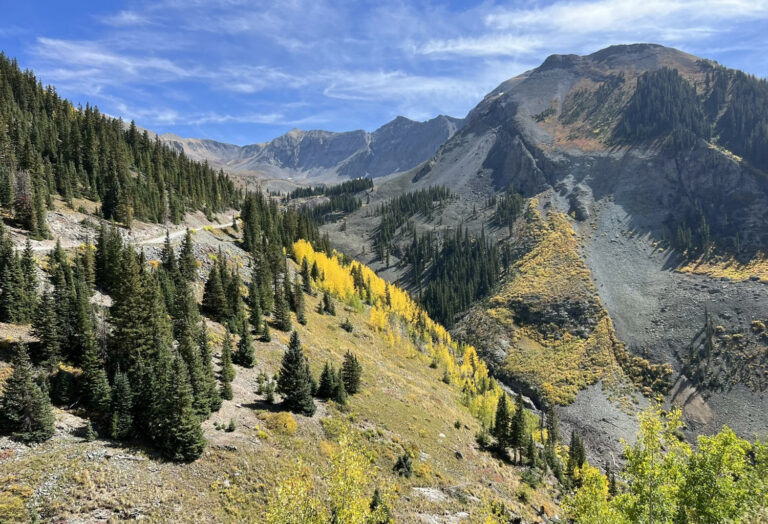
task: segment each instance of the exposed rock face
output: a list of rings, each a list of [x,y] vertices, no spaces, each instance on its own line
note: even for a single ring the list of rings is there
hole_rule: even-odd
[[[378,177],[408,170],[431,157],[440,145],[453,136],[462,125],[462,120],[441,115],[426,122],[416,122],[401,116],[371,133],[360,130],[340,133],[316,130],[306,131],[295,129],[267,143],[249,145],[241,147],[208,140],[182,138],[174,135],[162,135],[161,139],[194,159],[203,160],[229,171],[239,173],[261,173],[272,178],[338,177]]]
[[[665,67],[675,69],[702,95],[713,63],[685,53],[653,44],[612,46],[589,56],[553,55],[537,68],[505,82],[488,95],[467,115],[462,128],[446,141],[429,161],[378,186],[373,201],[415,189],[444,184],[462,197],[445,209],[439,223],[443,227],[487,228],[488,215],[474,213],[493,194],[511,187],[528,197],[539,195],[540,207],[569,214],[580,241],[580,250],[603,305],[628,351],[656,363],[670,363],[679,375],[685,366],[685,349],[700,332],[705,306],[716,312],[728,333],[748,330],[750,321],[765,317],[768,289],[763,283],[724,282],[673,272],[679,260],[673,249],[658,250],[658,243],[672,239],[680,222],[702,214],[725,250],[738,245],[743,257],[768,248],[768,176],[718,145],[700,138],[685,147],[671,147],[662,140],[616,143],[613,131],[634,93],[639,75]],[[682,396],[678,390],[667,400],[688,403],[687,415],[691,434],[715,431],[725,422],[747,437],[768,435],[768,401],[761,392],[740,384],[729,389]],[[592,330],[593,304],[579,301],[545,304],[523,300],[505,305],[520,323],[555,327],[585,335]],[[485,332],[480,318],[467,318],[462,324],[477,327],[485,340],[484,355],[501,376],[507,373],[497,365],[517,349],[510,333]],[[600,410],[596,410],[592,419],[578,396],[571,420],[585,428],[611,429],[599,423]],[[517,241],[504,230],[489,230],[487,235]],[[618,436],[605,434],[586,439],[603,443]],[[602,393],[593,386],[589,391],[591,402]],[[352,229],[366,224],[350,216]],[[634,431],[630,423],[620,436],[629,437]],[[349,230],[342,241],[351,244]],[[507,377],[513,386],[518,385],[514,377]]]

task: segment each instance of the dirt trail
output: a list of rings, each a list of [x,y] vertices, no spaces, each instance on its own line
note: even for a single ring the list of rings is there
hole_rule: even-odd
[[[150,230],[142,231],[131,230],[124,233],[124,237],[131,243],[135,245],[144,245],[159,244],[164,242],[166,237],[165,231],[160,235],[154,235],[155,227]],[[37,253],[46,253],[52,251],[55,247],[56,239],[37,242],[33,245],[32,250]],[[184,237],[188,226],[182,225],[180,226],[173,226],[177,229],[168,228],[168,235],[171,241]],[[73,248],[80,245],[82,241],[76,238],[58,238],[62,248],[67,249]],[[202,227],[207,227],[213,229],[225,229],[232,226],[231,222],[220,224],[207,224]],[[142,238],[148,234],[152,234],[154,236]],[[192,229],[200,229],[198,228],[189,228]]]

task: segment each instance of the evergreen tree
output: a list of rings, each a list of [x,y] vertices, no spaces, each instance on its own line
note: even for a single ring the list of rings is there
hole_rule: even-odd
[[[221,320],[227,317],[228,306],[226,299],[225,291],[221,281],[221,274],[216,263],[211,270],[205,285],[202,306],[203,311],[215,319]]]
[[[232,356],[231,354],[232,342],[229,330],[226,330],[222,345],[221,364],[220,378],[221,384],[221,397],[226,400],[232,400],[233,396],[231,382],[235,376],[235,370],[232,364]]]
[[[265,318],[263,321],[262,337],[262,341],[266,342],[270,342],[271,340],[271,335],[269,325],[266,320]]]
[[[522,393],[518,393],[516,397],[515,413],[514,414],[510,426],[510,436],[509,445],[515,449],[518,455],[526,443],[527,429],[525,419],[525,411],[523,402]]]
[[[538,452],[534,441],[532,435],[528,435],[526,442],[526,447],[525,456],[527,463],[529,467],[533,468],[537,467],[538,457]]]
[[[505,448],[509,446],[511,441],[510,430],[511,416],[506,394],[503,392],[498,401],[494,422],[491,432],[501,449]]]
[[[346,392],[352,395],[356,394],[360,389],[362,368],[356,356],[349,351],[347,351],[345,355],[340,374],[346,388]]]
[[[283,331],[289,331],[292,329],[292,325],[289,305],[284,298],[279,286],[275,289],[274,302],[274,315],[276,327]]]
[[[301,276],[301,282],[302,288],[304,292],[310,295],[312,294],[312,290],[310,270],[306,257],[302,259],[300,272]]]
[[[346,405],[348,397],[346,389],[343,380],[338,380],[332,398],[335,402],[341,405]]]
[[[281,368],[277,383],[278,392],[282,393],[284,404],[288,410],[308,416],[312,416],[316,409],[312,396],[311,374],[308,363],[303,353],[298,333],[294,331],[291,336],[289,347],[283,357]]]
[[[295,285],[294,294],[293,292],[294,300],[295,310],[297,317],[297,321],[302,325],[306,325],[307,322],[305,310],[305,302],[302,288],[300,284],[297,279]]]
[[[32,333],[39,341],[39,361],[54,364],[60,360],[61,356],[61,343],[58,326],[59,323],[51,294],[46,291],[42,296],[32,326]]]
[[[170,381],[163,413],[163,431],[161,447],[165,456],[170,460],[187,462],[199,458],[205,448],[206,442],[201,429],[199,420],[193,407],[193,395],[187,372],[187,367],[178,353],[173,360],[170,377]]]
[[[160,259],[162,266],[169,275],[175,276],[178,270],[175,251],[171,244],[170,238],[168,229],[166,231],[166,235],[163,247],[160,255]]]
[[[133,429],[133,417],[132,413],[133,405],[133,394],[128,376],[119,370],[115,373],[112,390],[112,416],[110,430],[110,434],[113,439],[120,440],[128,439],[132,435]]]
[[[192,390],[193,400],[193,405],[195,412],[200,419],[206,418],[210,412],[211,400],[208,395],[204,371],[200,356],[199,346],[193,340],[189,334],[185,333],[178,339],[178,352],[180,356],[186,364],[188,380]]]
[[[335,306],[329,292],[325,291],[323,295],[322,307],[322,311],[331,315],[335,316],[336,312],[335,311]]]
[[[238,346],[238,349],[235,355],[235,362],[240,365],[247,368],[252,368],[255,363],[253,344],[252,338],[247,321],[243,320],[242,333]]]
[[[11,363],[13,370],[5,384],[3,395],[0,399],[0,432],[20,441],[25,442],[41,442],[49,439],[55,431],[53,410],[48,396],[43,392],[35,381],[26,346],[19,343],[15,349]]]
[[[204,380],[206,395],[209,401],[209,411],[214,412],[220,409],[222,402],[217,385],[215,373],[213,366],[210,344],[208,337],[208,331],[204,322],[199,330],[199,341],[201,361],[204,374]]]
[[[95,341],[89,333],[87,341],[87,348],[83,356],[82,362],[83,372],[83,383],[86,402],[89,410],[93,413],[99,416],[105,416],[110,412],[111,404],[111,390],[107,375],[97,349]]]
[[[327,360],[321,374],[317,394],[318,397],[324,399],[331,399],[340,381],[336,372]]]
[[[560,440],[560,435],[559,422],[556,411],[553,405],[549,405],[546,415],[547,443],[553,445]]]
[[[574,430],[571,434],[571,439],[569,447],[569,451],[567,469],[568,474],[572,476],[577,468],[581,468],[586,460],[586,451],[581,436]]]
[[[260,303],[258,296],[253,300],[253,303],[250,307],[250,311],[249,320],[254,329],[258,331],[262,325],[262,313]]]
[[[83,437],[86,442],[93,442],[97,437],[96,433],[90,420],[88,420],[84,429]]]

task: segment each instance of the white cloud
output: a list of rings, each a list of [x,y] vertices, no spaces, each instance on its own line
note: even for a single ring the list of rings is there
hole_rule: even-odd
[[[509,34],[495,34],[479,37],[466,37],[442,40],[431,40],[416,49],[418,53],[426,55],[444,55],[484,56],[528,54],[544,47],[545,41],[540,37],[533,35],[516,36]]]
[[[148,18],[134,11],[123,10],[113,15],[101,17],[101,21],[107,25],[118,27],[147,25],[151,23]]]

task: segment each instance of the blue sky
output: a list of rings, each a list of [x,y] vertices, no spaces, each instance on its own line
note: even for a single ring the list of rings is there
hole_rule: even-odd
[[[335,130],[374,129],[400,114],[420,121],[442,113],[462,117],[488,92],[506,79],[536,66],[550,53],[589,53],[614,43],[657,42],[675,47],[763,77],[768,77],[768,0],[559,0],[544,2],[277,0],[267,2],[238,0],[138,0],[129,2],[0,0],[0,48],[74,102],[93,102],[105,112],[156,131],[244,144],[268,140],[293,128]]]

